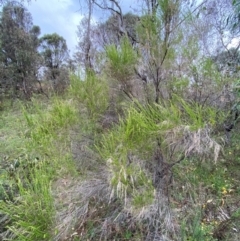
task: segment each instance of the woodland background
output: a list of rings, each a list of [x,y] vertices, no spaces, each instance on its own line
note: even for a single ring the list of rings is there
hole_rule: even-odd
[[[240,2],[236,0],[208,0],[204,1],[172,0],[138,0],[142,5],[142,14],[123,13],[120,0],[86,0],[86,15],[76,28],[79,40],[76,52],[70,56],[65,38],[55,33],[47,34],[40,37],[41,29],[33,24],[32,17],[26,7],[20,1],[0,1],[2,8],[0,18],[0,206],[0,240],[152,240],[213,241],[220,240],[235,241],[240,239],[240,171],[240,130],[239,126],[240,102],[240,82],[239,78],[240,64]],[[109,18],[101,22],[93,21],[93,7],[110,13]]]

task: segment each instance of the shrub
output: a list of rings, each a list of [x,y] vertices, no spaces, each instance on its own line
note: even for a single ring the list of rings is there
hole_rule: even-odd
[[[70,81],[71,81],[69,92],[70,96],[74,97],[75,98],[79,101],[79,103],[83,105],[83,108],[86,108],[89,118],[96,121],[107,108],[109,103],[109,93],[108,86],[105,80],[102,79],[96,76],[93,72],[89,70],[86,74],[85,78],[83,81],[79,76],[75,75],[71,75]]]
[[[163,165],[171,165],[179,160],[195,154],[200,156],[205,155],[212,156],[216,162],[221,147],[211,136],[211,130],[216,124],[215,120],[217,111],[212,108],[205,108],[201,107],[197,108],[195,103],[190,103],[178,98],[177,101],[168,103],[164,106],[156,104],[152,105],[142,105],[136,102],[125,111],[125,118],[120,120],[120,124],[103,136],[101,144],[98,148],[102,156],[107,162],[109,168],[110,182],[116,194],[125,200],[129,199],[133,206],[136,205],[144,204],[143,200],[151,200],[154,196],[154,181],[155,172],[160,172]],[[153,156],[158,153],[156,158],[160,161],[154,164]],[[142,196],[141,201],[138,197],[146,193],[146,199]],[[151,165],[153,169],[145,168]],[[168,161],[165,157],[171,157]]]

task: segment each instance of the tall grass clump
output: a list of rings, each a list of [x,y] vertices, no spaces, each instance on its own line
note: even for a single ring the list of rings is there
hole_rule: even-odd
[[[199,154],[206,154],[216,159],[221,147],[215,140],[211,138],[211,128],[217,123],[212,120],[216,115],[217,110],[211,109],[198,110],[195,103],[187,103],[185,100],[171,101],[164,106],[156,104],[152,105],[142,105],[136,102],[126,110],[124,119],[121,119],[119,125],[103,136],[99,151],[109,166],[109,176],[110,182],[115,193],[126,201],[128,199],[134,205],[140,206],[137,201],[141,195],[142,197],[141,202],[143,206],[154,198],[154,170],[147,167],[152,165],[155,162],[153,156],[158,152],[159,163],[157,168],[166,163],[170,165],[182,158],[186,158],[190,155]],[[143,198],[143,193],[152,198]],[[206,116],[207,111],[211,114]],[[142,201],[147,199],[147,203]]]
[[[131,100],[134,95],[133,92],[133,86],[131,80],[134,74],[135,64],[136,66],[137,60],[137,54],[133,48],[127,37],[124,37],[121,41],[120,46],[118,49],[115,45],[111,45],[107,46],[106,51],[106,56],[107,58],[109,71],[108,72],[111,78],[115,80],[121,85],[121,89]]]
[[[12,200],[5,201],[0,201],[0,206],[1,212],[5,214],[10,218],[10,222],[8,228],[13,234],[13,239],[16,240],[28,241],[37,240],[49,240],[50,238],[51,228],[54,220],[55,210],[53,203],[53,197],[51,191],[51,177],[45,169],[50,168],[45,166],[40,169],[32,170],[29,174],[29,180],[22,180],[18,177],[17,189],[18,187],[18,196]]]
[[[50,159],[49,162],[57,168],[66,161],[65,165],[70,167],[69,162],[70,141],[69,138],[69,128],[78,122],[78,112],[73,101],[67,99],[56,97],[51,98],[51,103],[47,106],[41,106],[38,102],[34,102],[30,108],[23,108],[22,112],[26,121],[24,135],[26,139],[26,150],[31,153],[35,153],[42,158]],[[59,143],[62,146],[59,149]]]
[[[181,222],[169,204],[171,199],[175,194],[170,193],[173,190],[177,190],[178,176],[175,172],[180,165],[184,174],[188,173],[188,168],[192,166],[193,159],[196,165],[201,163],[205,158],[213,167],[218,159],[220,151],[222,147],[214,137],[214,130],[222,116],[216,108],[205,106],[195,102],[186,101],[178,96],[174,96],[170,101],[163,101],[162,104],[142,104],[136,101],[124,110],[124,114],[117,125],[104,134],[100,142],[97,147],[100,154],[105,161],[108,168],[108,179],[111,189],[111,198],[116,197],[121,200],[124,209],[131,214],[132,220],[140,225],[147,225],[143,235],[148,239],[152,240],[156,237],[165,240],[178,240],[181,230]],[[201,238],[205,233],[200,231],[201,227],[198,222],[200,217],[189,232],[193,232],[187,234],[183,232],[182,236],[183,238],[191,236]]]
[[[31,105],[31,109],[23,108],[23,112],[26,122],[27,126],[27,130],[26,134],[32,144],[32,140],[33,141],[40,146],[47,147],[56,136],[59,132],[61,130],[66,127],[75,123],[77,119],[77,112],[71,100],[61,100],[57,98],[52,98],[52,105],[46,109],[46,107],[41,107],[38,103],[34,102],[32,107]]]
[[[12,195],[8,197],[9,193],[5,193],[6,200],[2,200],[0,204],[1,215],[5,215],[9,220],[7,230],[7,239],[11,234],[13,240],[51,240],[52,228],[54,222],[55,210],[54,202],[51,187],[51,181],[67,168],[72,172],[70,162],[72,161],[69,155],[70,148],[69,135],[68,131],[71,126],[77,123],[78,117],[78,113],[72,100],[68,100],[61,97],[52,97],[49,103],[40,102],[36,99],[26,105],[22,105],[22,113],[18,113],[19,118],[21,118],[20,127],[20,136],[22,140],[20,147],[18,148],[21,154],[9,163],[11,163],[8,176],[5,182],[12,186]]]
[[[121,41],[119,50],[115,45],[108,45],[106,51],[106,55],[109,61],[110,67],[112,71],[112,73],[111,73],[117,80],[121,81],[122,76],[123,77],[132,76],[134,70],[133,68],[136,63],[137,59],[137,56],[128,39],[124,37]]]
[[[82,112],[86,111],[89,119],[96,121],[106,110],[108,106],[109,102],[109,88],[106,81],[98,76],[90,70],[89,69],[86,73],[85,78],[83,79],[79,76],[75,74],[71,75],[70,80],[69,95],[73,98],[77,100],[79,104],[79,108],[84,108],[80,111]]]

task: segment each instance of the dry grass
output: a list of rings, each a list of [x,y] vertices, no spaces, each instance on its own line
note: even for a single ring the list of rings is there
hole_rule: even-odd
[[[145,226],[146,234],[146,238],[143,240],[153,240],[155,241],[160,240],[165,241],[176,240],[177,235],[179,230],[179,227],[176,221],[175,213],[170,207],[168,198],[163,190],[158,190],[155,195],[154,203],[141,209],[138,213],[135,214],[137,222],[146,223],[146,228]]]
[[[221,145],[213,138],[211,132],[212,132],[211,128],[207,127],[195,130],[191,130],[189,126],[179,126],[167,132],[165,136],[165,141],[170,147],[173,146],[175,147],[174,151],[179,153],[179,151],[184,153],[185,157],[194,156],[192,155],[205,156],[211,156],[216,164],[216,162],[222,149]]]
[[[55,228],[56,234],[53,240],[60,241],[65,240],[69,240],[77,235],[81,235],[81,233],[76,233],[75,228],[79,230],[84,224],[90,211],[90,203],[93,199],[96,203],[104,201],[102,199],[106,202],[109,197],[109,193],[108,186],[102,180],[98,179],[91,180],[87,181],[83,181],[70,178],[71,177],[67,177],[58,180],[55,184],[56,188],[55,199],[55,203],[58,213],[56,219],[56,226]]]
[[[153,203],[139,209],[131,207],[131,195],[126,197],[127,199],[124,205],[116,193],[112,192],[112,188],[109,184],[109,178],[111,174],[108,166],[98,162],[98,157],[89,146],[93,144],[91,138],[87,135],[83,136],[73,131],[72,136],[72,149],[75,161],[79,168],[79,172],[85,174],[78,179],[67,176],[59,179],[55,182],[53,187],[55,199],[55,205],[57,210],[56,225],[53,231],[54,235],[54,240],[58,241],[69,240],[133,240],[137,241],[144,240],[173,240],[176,236],[179,228],[175,220],[175,214],[171,209],[169,205],[168,199],[163,190],[159,189],[155,194]],[[144,169],[144,164],[137,156],[132,156],[132,161]]]

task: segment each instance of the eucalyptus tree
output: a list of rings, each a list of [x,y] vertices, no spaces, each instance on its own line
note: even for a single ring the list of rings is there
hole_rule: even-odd
[[[143,14],[140,16],[129,14],[124,15],[119,1],[115,0],[100,2],[94,0],[93,3],[100,8],[111,12],[112,16],[104,23],[100,25],[99,30],[103,34],[99,34],[100,38],[99,38],[105,45],[114,43],[116,46],[120,46],[120,41],[123,36],[127,36],[131,43],[134,49],[138,54],[138,64],[135,69],[138,79],[139,77],[144,85],[148,82],[153,86],[155,94],[154,95],[155,102],[159,103],[161,99],[169,98],[169,94],[167,90],[168,81],[172,75],[174,63],[177,59],[177,50],[178,50],[182,40],[182,29],[180,28],[185,21],[186,17],[186,11],[184,8],[190,9],[186,1],[182,0],[149,0],[141,1],[143,4]]]
[[[0,6],[4,6],[3,5],[8,3],[11,2],[24,2],[24,0],[18,1],[4,0],[0,0]],[[27,2],[30,2],[30,0],[27,0]]]
[[[76,61],[85,67],[85,69],[90,68],[99,73],[99,57],[105,50],[106,46],[113,44],[120,46],[121,39],[125,36],[119,28],[118,18],[117,14],[111,15],[108,19],[103,22],[94,22],[89,20],[92,16],[92,12],[93,4],[90,0],[89,6],[88,4],[89,9],[88,16],[84,17],[81,21],[78,26],[77,34],[79,40],[77,46],[77,51],[75,55]],[[128,13],[122,16],[124,25],[127,35],[130,40],[132,44],[136,43],[136,24],[139,18],[136,14]]]
[[[52,33],[54,34],[47,34],[40,38],[40,51],[43,58],[43,66],[45,66],[47,71],[47,75],[53,83],[55,89],[56,88],[64,68],[64,64],[68,57],[68,50],[66,42],[66,40],[61,36],[56,33]]]
[[[186,93],[189,91],[194,95],[198,93],[198,97],[192,96],[193,99],[200,99],[203,103],[207,96],[201,94],[204,92],[213,97],[216,93],[214,85],[219,77],[215,67],[211,64],[209,60],[220,51],[227,50],[229,44],[234,36],[229,33],[227,26],[227,21],[228,14],[232,11],[231,6],[228,0],[214,1],[186,1],[182,0],[178,1],[172,0],[145,0],[146,14],[142,16],[137,31],[139,39],[139,48],[142,54],[142,61],[144,66],[148,71],[148,79],[152,80],[155,91],[155,101],[159,102],[164,99],[171,98],[171,94],[181,86],[182,91],[181,95],[190,96]],[[197,90],[197,92],[193,91],[193,86],[201,86],[201,91]],[[222,82],[222,86],[218,88],[223,88],[225,82]],[[196,78],[196,72],[198,72],[198,78]],[[203,72],[208,73],[207,77]],[[212,71],[208,70],[212,67]]]
[[[94,45],[93,34],[92,34],[95,28],[95,26],[91,24],[88,17],[84,17],[81,21],[78,26],[77,33],[78,38],[77,49],[76,54],[75,52],[74,57],[77,63],[82,66],[85,70],[90,69],[94,69],[95,67],[95,63],[94,65],[95,60],[96,46],[96,42]]]
[[[98,43],[100,47],[104,49],[104,47],[110,44],[114,44],[119,47],[122,38],[123,36],[127,36],[133,46],[137,41],[137,35],[136,28],[137,24],[140,19],[141,18],[137,15],[130,12],[122,15],[125,31],[126,29],[126,35],[122,35],[120,31],[119,32],[118,22],[118,18],[116,14],[111,15],[106,21],[98,24],[95,33],[96,36],[98,36]]]
[[[127,36],[130,40],[132,44],[136,42],[137,38],[135,28],[136,24],[139,19],[139,16],[130,12],[126,13],[124,13],[121,6],[120,1],[115,0],[107,1],[103,1],[103,3],[100,3],[96,0],[92,0],[93,4],[100,8],[100,9],[111,12],[111,16],[104,22],[98,25],[98,29],[102,32],[106,34],[104,39],[105,43],[115,43],[120,44],[120,41],[123,36]]]
[[[147,14],[142,16],[138,25],[137,30],[139,41],[139,50],[142,56],[142,62],[144,66],[148,69],[148,74],[149,78],[152,82],[154,87],[155,97],[155,102],[158,103],[162,100],[169,97],[166,87],[170,74],[170,66],[173,67],[173,62],[176,58],[176,47],[180,41],[180,35],[179,28],[176,27],[181,20],[181,12],[184,1],[172,0],[162,0],[158,1],[147,1]]]
[[[182,94],[188,90],[191,83],[196,80],[196,70],[198,63],[204,65],[204,58],[210,58],[222,49],[226,49],[233,36],[226,34],[227,29],[226,24],[227,17],[231,10],[231,5],[228,0],[214,1],[204,1],[166,0],[144,0],[140,1],[143,7],[141,16],[137,16],[133,14],[124,14],[121,6],[121,2],[116,0],[104,1],[92,0],[91,5],[111,13],[110,17],[104,22],[93,25],[91,29],[92,57],[100,49],[104,50],[107,45],[114,44],[117,48],[121,49],[121,39],[127,36],[138,56],[138,63],[135,67],[136,77],[141,80],[145,87],[147,85],[154,90],[149,92],[154,94],[154,101],[158,103],[162,100],[170,98],[173,92],[180,89]]]
[[[2,67],[4,71],[4,75],[2,79],[7,86],[11,86],[15,94],[19,89],[23,91],[25,95],[25,97],[30,98],[32,90],[31,84],[36,80],[36,74],[39,62],[39,56],[37,50],[39,42],[38,41],[38,37],[40,33],[40,28],[33,25],[31,14],[28,11],[24,6],[16,2],[10,2],[4,6],[2,12],[0,20],[0,25],[1,33],[0,31],[1,49],[1,59]]]

